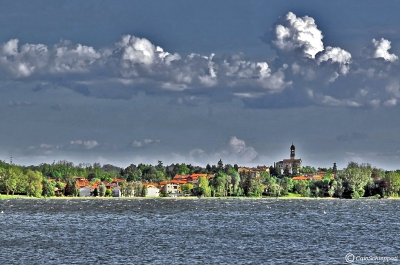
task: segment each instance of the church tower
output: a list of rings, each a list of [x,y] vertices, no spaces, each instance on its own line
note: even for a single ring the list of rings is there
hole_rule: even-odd
[[[290,148],[290,159],[295,159],[295,145],[294,147],[293,142]]]

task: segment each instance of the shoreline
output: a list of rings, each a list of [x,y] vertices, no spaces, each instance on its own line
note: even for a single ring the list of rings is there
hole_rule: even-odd
[[[382,198],[370,197],[366,197],[355,199],[348,199],[328,197],[312,197],[292,196],[270,197],[201,197],[193,196],[171,197],[59,197],[55,196],[51,197],[31,197],[24,195],[6,195],[0,194],[0,200],[13,200],[17,199],[30,200],[145,200],[149,199],[166,200],[223,200],[231,199],[232,200],[288,200],[292,199],[297,200],[365,200],[378,199],[399,200],[400,197],[392,197]]]

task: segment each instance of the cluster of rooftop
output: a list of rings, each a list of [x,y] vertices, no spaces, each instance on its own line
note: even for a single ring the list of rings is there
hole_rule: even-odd
[[[99,180],[92,182],[85,178],[80,177],[76,177],[76,188],[80,197],[97,196],[101,188],[113,197],[129,197],[136,196],[157,197],[161,194],[172,197],[175,197],[187,195],[193,195],[193,189],[198,182],[200,177],[205,177],[208,181],[214,178],[216,174],[202,174],[196,173],[194,174],[176,175],[170,180],[162,181],[158,183],[140,183],[141,186],[146,188],[146,192],[142,194],[135,194],[135,190],[133,187],[136,183],[132,181],[130,182],[121,178],[115,178],[111,181],[101,181]],[[274,163],[274,167],[260,166],[251,168],[249,167],[240,167],[236,169],[239,174],[250,174],[251,177],[258,178],[260,177],[262,173],[269,173],[272,168],[281,175],[290,176],[294,180],[320,180],[326,177],[326,172],[322,171],[301,175],[299,173],[302,167],[302,160],[295,158],[295,147],[292,142],[290,149],[290,158]],[[58,188],[55,188],[55,194],[61,195],[63,191]],[[186,184],[191,184],[185,187],[185,193],[182,188]],[[333,174],[329,177],[334,178]],[[126,188],[128,186],[131,188]]]

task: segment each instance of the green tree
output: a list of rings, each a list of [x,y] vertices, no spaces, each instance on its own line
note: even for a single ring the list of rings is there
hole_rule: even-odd
[[[28,196],[40,197],[42,193],[42,185],[43,177],[41,172],[37,171],[28,170],[26,174],[27,179],[26,186],[26,191]]]
[[[206,173],[212,173],[212,168],[209,163],[208,165],[207,163],[206,167],[205,171],[206,169]]]
[[[125,196],[126,196],[130,197],[134,195],[134,188],[133,184],[129,182],[129,184],[128,182],[125,188]]]
[[[6,171],[4,177],[2,178],[3,182],[3,186],[5,190],[7,195],[11,194],[10,193],[14,194],[17,187],[17,182],[19,177],[21,177],[21,173],[19,169],[13,168],[9,167],[11,168],[6,169]]]
[[[7,172],[8,171],[4,168],[0,167],[0,192],[3,191],[7,190],[5,188],[5,180]]]
[[[241,186],[243,189],[245,195],[247,196],[256,197],[261,196],[263,192],[265,187],[262,184],[260,178],[257,178],[254,174],[247,172],[246,172],[241,175],[242,183],[241,181]]]
[[[142,195],[142,191],[143,187],[141,182],[135,182],[134,185],[134,196],[140,197]]]
[[[66,185],[64,191],[64,195],[67,196],[76,196],[77,192],[76,183],[76,179],[73,177],[69,175],[67,175],[63,177],[65,179]]]
[[[284,177],[280,182],[281,192],[282,195],[288,195],[288,193],[293,191],[294,186],[293,179],[288,177]]]
[[[386,177],[388,182],[387,193],[391,196],[399,196],[400,188],[400,172],[389,172]]]
[[[251,181],[251,185],[249,190],[248,190],[246,195],[252,197],[258,197],[262,196],[263,190],[264,192],[265,187],[260,181],[259,179],[252,179]]]
[[[338,178],[332,183],[332,185],[334,188],[334,195],[335,197],[342,198],[345,190],[345,187],[344,187],[342,179]]]
[[[148,190],[147,186],[143,186],[141,193],[141,194],[142,197],[146,197],[147,193],[148,195]]]
[[[235,170],[228,171],[228,174],[231,178],[231,186],[232,184],[231,190],[231,194],[229,195],[235,196],[239,196],[239,186],[241,181],[240,174],[234,169]]]
[[[159,160],[157,165],[156,168],[158,171],[165,171],[165,169],[163,165],[163,162]]]
[[[60,191],[64,191],[65,187],[64,183],[63,183],[59,181],[57,181],[55,185],[55,187],[57,187]]]
[[[370,165],[359,165],[354,162],[350,162],[345,170],[338,171],[337,178],[342,180],[343,185],[344,189],[343,196],[349,198],[354,198],[363,197],[365,191],[365,187],[368,183],[371,177],[372,171]]]
[[[318,186],[316,186],[313,193],[315,197],[319,197],[320,195],[320,190]]]
[[[295,192],[299,194],[304,197],[306,197],[310,196],[310,194],[309,181],[305,180],[295,180],[294,183],[294,188]]]
[[[379,194],[376,183],[380,179],[375,179],[371,177],[366,186],[365,187],[365,195],[366,197],[373,196],[377,194]]]
[[[316,173],[316,169],[312,167],[308,166],[304,166],[306,167],[301,167],[303,168],[299,169],[299,172],[303,174]]]
[[[223,163],[221,159],[220,159],[217,164],[217,167],[218,171],[223,170]]]
[[[207,178],[205,177],[199,177],[196,188],[195,187],[195,192],[197,196],[211,197],[211,190],[209,186],[209,182]]]
[[[189,173],[190,171],[190,170],[186,164],[182,163],[183,164],[178,164],[175,168],[176,174],[181,175],[185,175]]]
[[[95,179],[101,180],[99,179],[101,178],[97,178],[97,176],[95,172],[91,172],[87,175],[87,179],[90,181],[94,180]]]
[[[267,182],[271,176],[270,172],[265,171],[261,171],[260,173],[259,171],[259,175],[261,182]]]
[[[14,171],[16,175],[16,184],[15,193],[22,194],[26,194],[27,192],[27,175],[23,173],[23,172],[22,168],[18,167],[14,167]]]
[[[227,174],[221,171],[220,170],[210,182],[210,187],[211,185],[214,191],[214,196],[218,197],[227,196]]]
[[[328,192],[329,197],[333,197],[335,193],[335,183],[338,183],[335,181],[331,181],[330,184]]]
[[[315,180],[311,182],[310,183],[310,189],[313,196],[318,197],[324,197],[329,195],[330,185],[331,179],[327,177],[326,179],[325,177],[321,180]]]
[[[165,180],[166,179],[166,175],[165,170],[157,170],[156,172],[156,176],[154,180],[156,182],[160,182]]]
[[[181,188],[183,194],[186,195],[190,195],[192,191],[194,188],[193,184],[189,183],[186,183],[182,185]]]
[[[280,192],[281,190],[280,186],[277,182],[277,178],[275,177],[269,177],[265,182],[266,187],[265,192],[266,195],[269,196],[278,197],[280,196]]]
[[[98,186],[99,190],[99,195],[100,197],[104,197],[106,194],[106,186],[103,184],[101,184]]]
[[[55,196],[55,182],[51,181],[50,182],[47,178],[43,177],[42,184],[42,196],[46,197],[50,197]]]

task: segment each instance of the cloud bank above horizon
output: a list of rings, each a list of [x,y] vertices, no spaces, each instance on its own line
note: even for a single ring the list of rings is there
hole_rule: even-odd
[[[0,45],[0,81],[36,82],[41,86],[62,86],[74,89],[89,96],[118,98],[120,91],[124,91],[122,98],[131,95],[141,90],[157,93],[168,93],[181,92],[187,95],[206,95],[215,93],[230,97],[242,98],[247,102],[253,99],[265,99],[264,107],[269,108],[268,98],[286,97],[285,92],[302,99],[302,104],[356,107],[391,107],[396,105],[400,97],[399,78],[395,73],[399,71],[398,56],[390,51],[392,42],[384,38],[372,39],[370,44],[365,44],[366,54],[354,56],[348,51],[340,47],[326,46],[323,41],[324,37],[315,20],[308,16],[298,17],[291,11],[275,25],[275,39],[271,40],[271,45],[277,49],[278,58],[256,61],[246,59],[246,54],[214,54],[202,55],[195,52],[185,55],[165,50],[150,40],[132,35],[125,35],[109,47],[97,48],[64,40],[52,46],[42,44],[20,43],[19,39],[12,39]],[[369,86],[372,81],[374,86]]]

